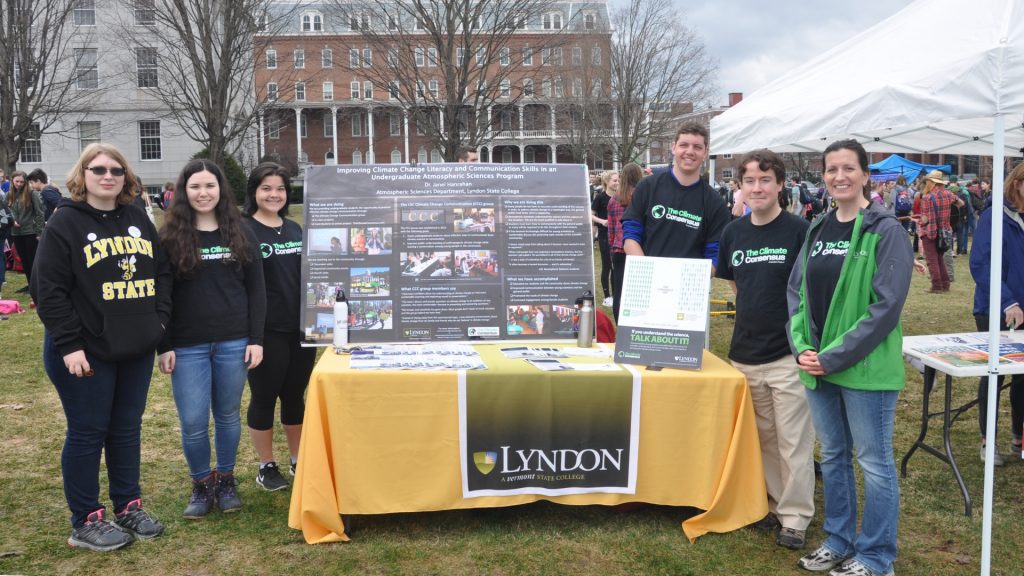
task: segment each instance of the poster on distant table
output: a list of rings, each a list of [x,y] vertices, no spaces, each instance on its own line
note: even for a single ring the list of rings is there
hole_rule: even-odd
[[[573,339],[573,303],[585,290],[593,290],[594,267],[588,190],[584,165],[439,163],[433,164],[314,166],[307,169],[305,184],[305,251],[302,272],[305,297],[301,320],[307,345],[329,345],[333,336],[333,306],[338,290],[345,290],[349,303],[349,342],[358,343],[493,340],[513,341]]]
[[[615,362],[651,366],[700,369],[708,329],[711,262],[706,259],[689,259],[636,256],[627,256],[625,268],[615,352]]]

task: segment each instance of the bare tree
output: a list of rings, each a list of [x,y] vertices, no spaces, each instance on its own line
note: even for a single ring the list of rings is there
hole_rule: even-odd
[[[714,92],[718,63],[708,55],[700,38],[684,25],[682,9],[678,0],[629,0],[628,4],[613,11],[612,20],[614,31],[611,56],[612,96],[617,114],[619,132],[617,157],[623,163],[635,160],[640,150],[652,139],[672,131],[679,119],[671,111],[676,104],[691,103],[695,109],[705,107]]]
[[[554,104],[556,111],[556,132],[576,163],[586,163],[590,160],[605,156],[606,150],[614,146],[615,140],[613,131],[612,112],[614,102],[610,94],[610,89],[607,44],[597,42],[585,47],[573,47],[583,53],[573,55],[573,65],[568,75],[568,83],[564,97]]]
[[[536,36],[537,40],[524,50],[512,40],[528,21],[534,21],[551,4],[543,0],[492,0],[485,2],[474,0],[335,0],[337,9],[344,14],[351,29],[362,32],[360,40],[378,55],[372,66],[361,67],[359,73],[369,78],[379,88],[387,91],[396,106],[410,112],[418,126],[442,153],[446,160],[453,161],[460,146],[477,146],[486,141],[499,115],[489,113],[493,106],[499,111],[513,108],[522,96],[521,83],[524,78],[534,79],[540,66],[523,66],[524,58],[541,60],[559,47],[564,37],[557,31],[568,28],[568,22],[554,30]]]
[[[125,80],[160,101],[188,137],[207,148],[211,160],[220,163],[227,154],[237,155],[246,135],[255,123],[261,110],[273,101],[256,97],[254,79],[257,57],[298,6],[294,5],[290,10],[269,12],[270,0],[134,0],[134,9],[122,13],[124,38],[128,47],[129,61],[124,63]]]
[[[76,15],[75,8],[79,3],[74,0],[4,0],[0,5],[0,166],[12,171],[27,142],[39,141],[42,134],[55,125],[63,114],[92,100],[96,93],[90,90],[96,80],[95,51],[76,50],[74,41],[83,41],[89,33],[84,26],[81,32],[73,33],[76,23],[87,24],[92,22],[76,22],[77,19],[95,17],[94,13],[83,12]]]

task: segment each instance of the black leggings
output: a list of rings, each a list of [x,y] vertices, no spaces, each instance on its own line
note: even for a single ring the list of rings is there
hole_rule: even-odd
[[[281,401],[281,422],[285,425],[302,425],[304,413],[304,395],[316,357],[316,348],[305,348],[300,345],[301,338],[299,333],[284,333],[267,331],[264,336],[264,354],[262,363],[256,368],[249,371],[248,377],[251,393],[251,399],[247,414],[247,425],[254,430],[270,430],[273,426],[275,405],[279,397]]]
[[[623,252],[612,252],[611,256],[612,262],[612,276],[611,278],[612,286],[615,296],[613,303],[613,309],[614,319],[617,326],[618,320],[618,316],[621,302],[622,286],[624,279],[624,268],[627,255]]]
[[[26,279],[27,285],[30,281],[32,268],[33,268],[35,256],[38,244],[38,238],[34,235],[10,236],[16,249],[22,265]]]
[[[1011,376],[1010,394],[1012,434],[1015,439],[1020,439],[1024,425],[1024,373]],[[978,387],[979,415],[979,427],[981,435],[984,439],[986,432],[988,376],[979,379]],[[985,315],[975,315],[976,323],[978,331],[988,331],[988,314]],[[997,379],[999,387],[1003,384],[1004,377],[1000,375]],[[1008,328],[1003,317],[1001,329],[1006,331]],[[997,413],[999,398],[997,395]]]
[[[599,229],[598,236],[598,243],[601,259],[601,285],[605,297],[610,297],[618,293],[610,292],[609,285],[612,269],[610,249],[608,238],[608,234],[606,229]]]

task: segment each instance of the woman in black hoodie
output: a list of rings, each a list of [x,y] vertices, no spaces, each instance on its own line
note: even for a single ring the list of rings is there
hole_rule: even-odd
[[[129,204],[138,193],[137,180],[121,153],[108,144],[90,144],[66,177],[71,199],[63,201],[42,234],[30,290],[45,328],[43,355],[45,369],[58,392],[67,420],[67,432],[61,460],[65,494],[71,513],[72,530],[69,545],[100,551],[112,551],[131,543],[135,537],[146,539],[159,536],[165,528],[142,508],[139,483],[141,426],[157,348],[171,315],[170,266],[158,243],[156,230],[143,211]],[[115,513],[112,523],[99,499],[98,477],[101,452],[105,453],[111,497]]]

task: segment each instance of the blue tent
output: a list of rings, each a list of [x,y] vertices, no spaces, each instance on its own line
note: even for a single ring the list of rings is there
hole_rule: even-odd
[[[929,165],[911,161],[903,157],[896,155],[892,155],[887,158],[879,162],[869,165],[872,175],[872,180],[887,180],[896,179],[899,175],[903,175],[909,184],[923,172],[928,172],[934,170],[939,170],[947,174],[953,173],[951,165]]]

